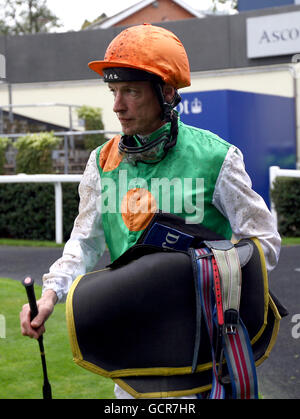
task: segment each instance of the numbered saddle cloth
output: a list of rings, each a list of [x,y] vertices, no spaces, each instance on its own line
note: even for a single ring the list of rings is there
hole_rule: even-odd
[[[188,252],[144,244],[140,244],[132,248],[110,267],[78,277],[73,284],[68,295],[66,307],[67,313],[67,322],[74,361],[79,365],[93,372],[112,379],[125,390],[136,398],[165,397],[173,397],[204,392],[210,389],[212,384],[212,360],[210,340],[204,322],[199,323],[197,312],[197,295],[191,258]],[[275,342],[279,327],[280,314],[277,308],[281,305],[270,296],[263,252],[257,239],[246,239],[235,245],[239,256],[242,272],[242,282],[240,306],[240,316],[248,331],[251,342],[255,364],[259,365],[267,358]],[[196,367],[191,365],[194,363],[196,338],[199,334],[199,326],[201,336],[197,353]]]

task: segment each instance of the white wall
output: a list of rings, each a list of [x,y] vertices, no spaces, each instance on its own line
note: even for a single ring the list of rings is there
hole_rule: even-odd
[[[78,105],[87,105],[101,108],[103,113],[103,119],[106,130],[120,131],[120,127],[117,119],[112,111],[112,107],[113,103],[111,94],[107,88],[101,80],[86,81],[22,84],[16,84],[12,85],[12,102],[14,105],[29,104],[56,103]],[[40,120],[59,125],[69,127],[69,112],[68,107],[56,106],[46,107],[16,107],[13,112]],[[7,88],[4,84],[0,86],[0,104],[4,105],[9,103]],[[77,120],[77,114],[74,107],[72,114],[74,124],[74,128],[78,129]]]
[[[291,74],[285,67],[271,67],[267,68],[261,68],[249,69],[216,71],[197,73],[192,74],[192,85],[188,89],[191,91],[200,91],[224,89],[228,89],[246,91],[256,93],[276,95],[289,97],[293,97],[293,86]]]

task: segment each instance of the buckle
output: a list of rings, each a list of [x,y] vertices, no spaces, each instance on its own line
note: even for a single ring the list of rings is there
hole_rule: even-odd
[[[224,325],[225,333],[228,334],[233,335],[231,334],[236,334],[236,329],[239,319],[239,314],[237,310],[233,309],[229,309],[225,311],[224,316]]]
[[[236,326],[232,325],[226,325],[225,328],[225,333],[229,335],[235,335],[236,333]]]

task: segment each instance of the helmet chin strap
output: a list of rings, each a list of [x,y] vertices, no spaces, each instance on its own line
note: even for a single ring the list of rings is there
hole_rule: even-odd
[[[177,142],[178,130],[178,118],[176,114],[173,109],[181,102],[181,97],[176,89],[175,93],[171,103],[165,101],[165,100],[161,83],[153,82],[153,86],[158,98],[158,100],[162,109],[161,119],[167,122],[171,122],[171,141],[165,144],[165,148],[166,154],[169,150],[169,149],[175,146]]]
[[[153,82],[152,84],[158,99],[160,105],[162,110],[161,117],[161,119],[167,122],[171,122],[172,118],[172,114],[174,114],[173,109],[175,107],[179,104],[181,100],[181,96],[179,94],[177,90],[175,90],[175,93],[171,103],[167,102],[166,103],[164,96],[162,86],[162,84],[157,82]]]

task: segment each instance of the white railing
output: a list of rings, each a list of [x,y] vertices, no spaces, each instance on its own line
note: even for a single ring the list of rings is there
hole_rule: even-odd
[[[282,169],[281,170],[279,166],[271,166],[269,169],[269,173],[270,191],[273,187],[273,184],[277,176],[278,177],[296,177],[296,178],[300,177],[300,170],[288,169]],[[274,203],[270,197],[271,203],[271,211],[275,219],[277,225],[277,214]]]
[[[5,175],[0,176],[0,183],[53,183],[55,190],[55,235],[56,243],[62,244],[63,240],[63,204],[62,183],[73,183],[80,182],[82,175],[73,175],[39,174],[33,175],[21,174],[16,175]]]
[[[0,176],[0,183],[53,183],[55,190],[55,235],[56,243],[61,244],[63,241],[63,204],[62,183],[79,183],[83,175],[57,174],[37,174],[35,175],[19,174],[17,175],[5,175]],[[300,170],[286,169],[281,169],[277,166],[271,166],[269,170],[270,180],[270,191],[276,178],[277,177],[300,177]],[[271,211],[277,224],[277,215],[274,203],[271,198]]]

